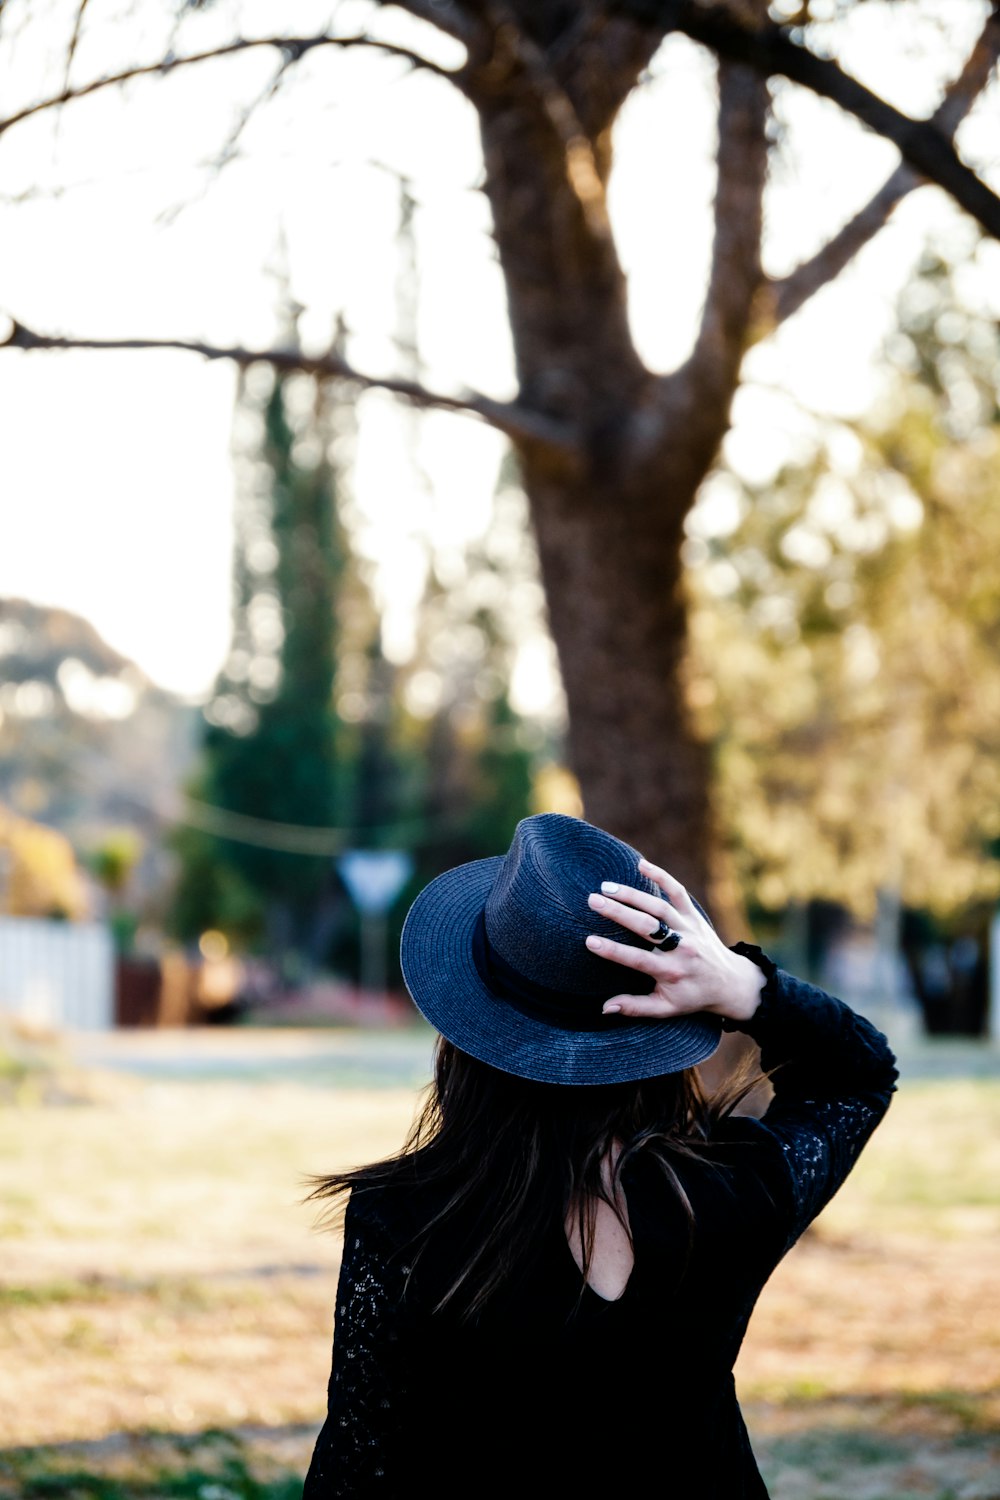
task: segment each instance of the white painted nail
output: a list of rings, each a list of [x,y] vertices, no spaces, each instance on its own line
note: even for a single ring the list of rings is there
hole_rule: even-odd
[[[608,881],[602,882],[601,889],[603,892],[610,893],[616,893],[619,889],[619,885],[617,882]]]

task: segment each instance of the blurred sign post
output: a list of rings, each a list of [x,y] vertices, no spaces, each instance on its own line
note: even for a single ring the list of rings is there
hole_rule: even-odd
[[[386,915],[413,872],[413,858],[408,852],[397,850],[350,850],[341,855],[337,861],[338,871],[361,918],[361,948],[360,983],[362,990],[383,995],[386,987]]]
[[[988,965],[989,985],[988,1033],[990,1040],[995,1044],[1000,1043],[1000,908],[993,915],[990,926],[989,939],[989,961]]]

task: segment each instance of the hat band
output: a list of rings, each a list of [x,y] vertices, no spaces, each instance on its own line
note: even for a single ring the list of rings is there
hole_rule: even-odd
[[[609,1030],[621,1025],[625,1018],[619,1014],[603,1015],[602,1007],[608,997],[583,996],[578,993],[556,990],[534,982],[518,972],[499,955],[489,942],[485,921],[485,911],[481,911],[474,929],[472,941],[472,957],[480,977],[493,994],[509,1003],[523,1015],[559,1028],[574,1031],[596,1031]]]

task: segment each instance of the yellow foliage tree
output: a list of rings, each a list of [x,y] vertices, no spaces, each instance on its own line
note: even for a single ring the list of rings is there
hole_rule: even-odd
[[[695,647],[689,691],[716,751],[718,797],[742,889],[766,910],[823,896],[869,918],[882,891],[943,919],[989,908],[1000,896],[1000,514],[995,498],[1000,455],[996,332],[962,312],[947,268],[932,262],[914,284],[911,299],[921,311],[903,319],[908,354],[893,397],[874,422],[817,429],[814,451],[754,491],[730,474],[720,475],[715,516],[724,518],[713,534],[710,510],[694,521],[689,542]]]
[[[86,887],[69,840],[58,831],[17,815],[0,804],[0,859],[4,868],[0,894],[0,904],[7,915],[63,918],[69,920],[81,920],[90,913]]]

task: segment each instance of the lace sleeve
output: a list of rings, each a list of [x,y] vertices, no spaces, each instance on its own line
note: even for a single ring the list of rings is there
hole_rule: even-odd
[[[304,1487],[303,1500],[333,1500],[337,1497],[390,1497],[401,1492],[400,1460],[393,1439],[406,1393],[400,1336],[400,1305],[405,1268],[395,1262],[383,1231],[362,1217],[351,1199],[346,1216],[343,1255],[337,1293],[332,1369],[329,1383],[327,1416],[316,1443]]]
[[[748,1023],[726,1023],[727,1029],[743,1030],[760,1044],[763,1069],[776,1069],[771,1080],[775,1096],[759,1124],[779,1147],[787,1172],[792,1208],[787,1243],[791,1245],[838,1191],[889,1105],[898,1075],[893,1054],[884,1035],[843,1001],[782,971],[756,949],[740,944],[736,948],[759,964],[767,976],[758,1011]]]

